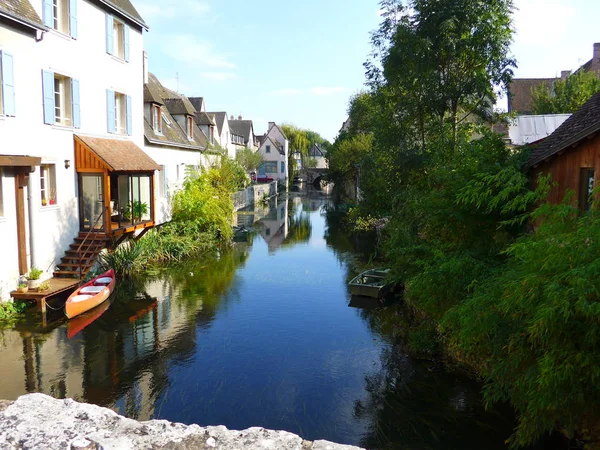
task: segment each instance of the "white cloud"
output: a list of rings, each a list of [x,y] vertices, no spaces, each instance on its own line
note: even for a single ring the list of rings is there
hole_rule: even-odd
[[[181,0],[177,2],[173,1],[166,2],[159,0],[145,0],[136,2],[135,7],[143,18],[148,21],[158,18],[162,19],[167,18],[171,19],[179,17],[200,17],[205,15],[210,9],[210,5],[204,1],[198,0]]]
[[[557,0],[518,0],[514,3],[516,7],[515,12],[516,43],[524,45],[533,45],[538,46],[551,47],[556,43],[561,41],[569,30],[571,20],[574,19],[576,11],[573,5],[568,2]]]
[[[163,51],[172,58],[180,62],[190,65],[201,66],[218,69],[234,69],[236,66],[223,55],[214,50],[213,46],[210,42],[200,40],[190,34],[184,34],[180,35],[172,35],[162,39],[163,45]]]
[[[324,96],[328,96],[340,93],[348,92],[350,90],[343,87],[314,87],[310,88],[306,88],[302,89],[298,88],[282,88],[271,91],[271,95],[280,96],[290,96],[307,95]]]
[[[200,76],[204,78],[216,81],[224,81],[233,79],[238,77],[235,73],[227,72],[202,72],[204,73],[200,73]]]

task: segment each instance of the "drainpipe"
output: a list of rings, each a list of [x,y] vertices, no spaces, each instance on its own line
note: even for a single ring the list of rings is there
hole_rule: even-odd
[[[35,255],[36,255],[35,247],[34,230],[34,214],[35,208],[33,196],[33,188],[32,184],[33,172],[29,177],[27,185],[28,214],[29,235],[30,257],[30,267],[37,267]]]

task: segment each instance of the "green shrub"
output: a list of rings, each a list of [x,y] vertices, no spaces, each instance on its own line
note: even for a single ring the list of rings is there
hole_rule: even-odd
[[[100,254],[98,260],[100,265],[104,271],[113,269],[118,277],[126,278],[141,273],[144,269],[147,262],[147,259],[142,247],[138,245],[132,239],[123,243],[114,249]]]

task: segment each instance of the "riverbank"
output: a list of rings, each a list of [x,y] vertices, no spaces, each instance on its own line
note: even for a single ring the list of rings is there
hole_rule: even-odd
[[[201,427],[197,425],[185,425],[164,420],[156,420],[141,422],[123,417],[111,410],[94,405],[77,402],[71,399],[59,400],[43,394],[29,394],[20,397],[14,402],[0,400],[0,448],[15,448],[43,450],[69,449],[78,450],[144,449],[163,448],[172,450],[231,449],[243,449],[247,450],[271,448],[281,450],[360,450],[359,447],[337,444],[327,441],[307,441],[295,434],[284,431],[277,431],[256,427],[241,431],[229,430],[225,426]]]

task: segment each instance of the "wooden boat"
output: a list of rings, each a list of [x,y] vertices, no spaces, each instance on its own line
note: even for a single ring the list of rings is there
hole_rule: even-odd
[[[353,295],[380,299],[390,292],[394,286],[394,283],[385,282],[389,273],[389,269],[371,269],[360,274],[350,281],[349,285],[351,294]]]
[[[114,289],[115,283],[115,275],[114,270],[110,270],[92,279],[74,291],[67,300],[65,306],[65,314],[70,319],[79,315],[99,305],[108,299]]]

